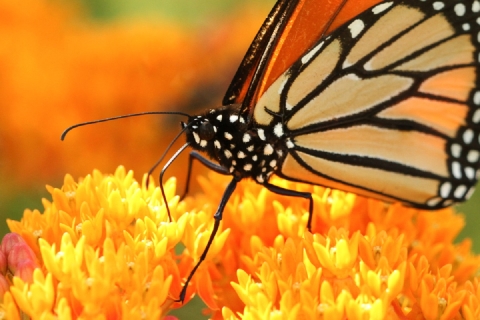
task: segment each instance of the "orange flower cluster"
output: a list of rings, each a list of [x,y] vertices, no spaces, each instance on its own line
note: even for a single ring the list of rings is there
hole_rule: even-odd
[[[316,186],[305,185],[274,178],[272,182],[282,187],[314,193],[313,235],[305,230],[308,201],[273,194],[251,181],[241,182],[225,208],[223,222],[204,263],[198,269],[187,292],[187,301],[196,293],[208,305],[212,319],[478,319],[480,315],[480,288],[478,274],[480,258],[471,253],[469,240],[453,245],[453,240],[463,225],[463,218],[449,209],[432,212],[403,207]],[[169,221],[159,188],[134,181],[132,173],[119,167],[113,176],[102,175],[98,170],[76,183],[68,174],[61,189],[48,188],[54,201],[44,200],[45,212],[25,211],[22,221],[8,221],[11,231],[19,234],[32,249],[41,264],[35,271],[31,282],[15,277],[0,306],[9,319],[19,319],[23,315],[36,318],[143,319],[158,319],[166,316],[169,310],[183,306],[176,302],[183,282],[202,253],[213,226],[213,215],[229,178],[214,175],[198,178],[205,192],[185,198],[181,203],[175,193],[175,180],[171,179],[164,185],[173,220]]]

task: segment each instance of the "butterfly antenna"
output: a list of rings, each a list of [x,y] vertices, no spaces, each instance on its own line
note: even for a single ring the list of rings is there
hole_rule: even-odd
[[[172,220],[170,211],[166,197],[163,185],[163,178],[164,174],[167,169],[180,154],[182,152],[190,145],[187,141],[180,149],[178,149],[175,153],[168,161],[162,169],[159,178],[160,187],[162,195],[167,211],[169,218],[170,223]]]
[[[147,174],[146,187],[147,189],[149,185],[149,178],[153,172],[164,159],[166,155],[173,145],[178,139],[186,130],[190,128],[192,122],[189,122],[175,137],[170,143],[167,147],[164,152],[161,156],[156,162],[149,170]],[[162,177],[163,179],[163,174],[166,169],[178,156],[189,144],[187,143],[179,149],[170,159],[167,164],[163,168],[159,179],[160,187],[163,199],[166,206],[169,218],[170,223],[172,220],[168,204],[166,198],[165,192],[164,191]]]
[[[147,115],[164,115],[168,114],[173,115],[178,115],[185,116],[189,118],[190,118],[190,115],[182,112],[166,111],[165,112],[161,111],[153,111],[151,112],[147,112],[128,114],[120,116],[113,117],[102,119],[91,121],[84,122],[73,125],[64,130],[61,136],[61,140],[63,141],[68,133],[69,132],[74,129],[80,127],[98,123],[111,121],[126,118]]]

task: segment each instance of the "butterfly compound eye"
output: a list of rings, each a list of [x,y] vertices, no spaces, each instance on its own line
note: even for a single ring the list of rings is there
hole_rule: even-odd
[[[215,134],[213,127],[213,125],[209,122],[204,122],[199,126],[198,133],[201,139],[206,140],[212,140]]]

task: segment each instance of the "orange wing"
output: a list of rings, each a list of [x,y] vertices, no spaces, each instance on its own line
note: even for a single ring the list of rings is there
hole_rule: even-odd
[[[480,41],[479,35],[480,2],[392,0],[378,4],[355,17],[318,42],[278,77],[264,92],[256,104],[253,115],[256,125],[262,128],[278,128],[279,137],[285,136],[288,154],[278,173],[284,178],[346,190],[371,197],[392,201],[399,200],[417,207],[430,209],[442,207],[467,199],[472,193],[480,172],[480,67],[479,63]]]
[[[250,109],[250,113],[258,99],[272,83],[322,37],[327,35],[344,23],[368,8],[382,1],[380,0],[357,0],[353,1],[339,0],[330,1],[308,0],[279,0],[268,16],[247,52],[223,100],[223,105],[234,104],[242,104],[242,110]]]

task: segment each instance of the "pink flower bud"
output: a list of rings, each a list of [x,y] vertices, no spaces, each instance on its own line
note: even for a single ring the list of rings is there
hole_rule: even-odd
[[[23,242],[24,243],[18,243],[13,246],[8,254],[7,262],[8,264],[8,269],[15,273],[18,266],[24,263],[28,262],[32,263],[36,266],[36,257],[33,251],[27,244]]]
[[[23,281],[31,283],[33,280],[33,273],[37,265],[34,261],[23,261],[19,263],[18,264],[14,272],[14,276],[21,278]]]
[[[10,251],[12,247],[18,243],[25,243],[24,239],[18,234],[16,233],[7,233],[3,238],[1,243],[0,246],[0,250],[2,250],[7,256]]]

